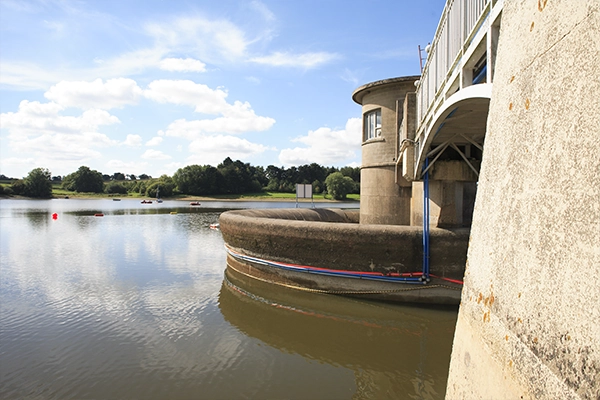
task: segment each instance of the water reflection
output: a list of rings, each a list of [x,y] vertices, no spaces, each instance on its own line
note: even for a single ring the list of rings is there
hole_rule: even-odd
[[[138,203],[79,200],[22,201],[0,200],[0,399],[126,398],[131,399],[194,398],[290,398],[303,399],[396,398],[408,395],[439,399],[443,392],[455,313],[407,309],[287,291],[235,281],[236,287],[223,284],[226,257],[220,232],[208,229],[218,218],[221,208],[187,209],[178,204],[146,209]],[[99,209],[105,217],[92,216]],[[171,214],[178,207],[183,211]]]
[[[455,322],[455,313],[431,309],[402,307],[354,300],[318,294],[298,292],[274,287],[228,270],[219,297],[219,306],[225,318],[244,333],[284,352],[296,354],[324,363],[354,370],[356,389],[355,398],[442,398],[444,393]]]

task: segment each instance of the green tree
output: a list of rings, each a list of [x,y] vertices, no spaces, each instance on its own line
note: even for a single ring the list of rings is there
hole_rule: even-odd
[[[125,194],[127,193],[127,189],[124,184],[120,182],[112,181],[106,185],[106,193],[113,194]]]
[[[10,188],[13,194],[18,195],[25,195],[26,190],[26,186],[25,185],[24,180],[16,180],[18,181],[13,181],[10,186]]]
[[[52,189],[51,174],[48,169],[40,168],[36,168],[29,172],[28,176],[23,180],[24,186],[24,193],[26,196],[40,198],[50,198],[52,195]]]
[[[345,176],[340,172],[335,172],[326,177],[325,184],[327,188],[327,192],[336,200],[342,200],[346,198],[347,194],[351,192],[354,186],[354,181],[349,177]]]
[[[81,166],[77,171],[64,177],[63,180],[62,187],[67,190],[82,192],[87,192],[100,193],[104,192],[104,186],[102,174],[100,172],[93,170],[86,166]]]
[[[228,156],[217,168],[222,176],[220,187],[220,193],[235,194],[258,192],[262,191],[262,185],[257,178],[257,172],[256,168],[250,166],[250,164],[241,162],[240,160],[233,161]]]
[[[202,166],[198,165],[191,165],[178,169],[174,174],[173,179],[179,191],[186,194],[193,195],[209,195],[218,193],[221,177],[219,172],[216,168],[209,165]]]
[[[176,185],[174,179],[166,175],[162,175],[162,176],[148,186],[146,190],[146,196],[151,197],[157,197],[158,193],[162,197],[169,197],[174,194]]]

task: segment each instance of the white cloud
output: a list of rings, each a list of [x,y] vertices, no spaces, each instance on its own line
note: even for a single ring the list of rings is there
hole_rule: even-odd
[[[156,136],[146,142],[145,146],[156,146],[163,142],[163,138],[159,136]]]
[[[142,154],[141,158],[145,159],[154,160],[162,160],[171,159],[172,157],[166,154],[161,151],[152,149],[148,149]]]
[[[179,162],[174,162],[166,164],[164,166],[165,171],[169,171],[164,173],[171,175],[178,169],[183,167],[184,165],[183,163]]]
[[[255,0],[250,3],[250,6],[260,13],[265,20],[270,22],[275,20],[276,18],[273,12],[263,3]]]
[[[66,107],[75,107],[85,109],[96,108],[105,109],[109,109],[137,103],[142,93],[142,91],[134,80],[122,78],[110,79],[105,82],[101,79],[97,79],[91,82],[79,81],[62,81],[52,87],[43,95],[48,99]]]
[[[30,102],[24,99],[19,105],[17,113],[11,112],[0,114],[0,128],[8,129],[13,137],[38,136],[42,134],[54,134],[59,133],[79,135],[83,132],[94,132],[102,125],[108,125],[120,122],[118,118],[103,110],[93,109],[87,110],[79,117],[58,115],[65,107],[53,102],[47,103],[41,103],[36,101]]]
[[[2,60],[2,72],[0,75],[0,84],[26,90],[39,89],[45,90],[51,84],[56,82],[61,79],[56,72],[30,62],[12,61]]]
[[[218,135],[218,136],[198,138],[190,143],[189,150],[193,154],[186,160],[191,163],[217,165],[227,157],[234,159],[247,159],[251,157],[262,153],[268,150],[274,149],[261,144],[253,143],[247,140],[232,136]]]
[[[185,138],[193,140],[206,133],[216,133],[239,134],[254,131],[263,131],[269,129],[276,122],[273,118],[257,116],[250,108],[246,113],[235,114],[217,118],[210,120],[196,120],[188,121],[184,119],[180,119],[173,122],[168,126],[165,134],[168,136]]]
[[[206,64],[198,60],[190,58],[180,59],[182,58],[167,58],[162,60],[159,65],[160,69],[173,72],[206,72]]]
[[[43,90],[55,82],[78,80],[87,81],[99,77],[107,79],[139,74],[149,68],[174,67],[178,72],[184,66],[193,71],[200,72],[200,59],[217,64],[237,62],[245,58],[247,42],[243,31],[227,20],[216,20],[212,21],[199,17],[187,17],[160,24],[154,23],[146,25],[145,33],[152,42],[144,48],[103,59],[94,59],[93,65],[81,68],[68,65],[44,65],[13,60],[3,60],[0,84],[23,89],[34,89]],[[164,61],[167,56],[173,53],[186,54],[195,57],[182,59],[167,58],[167,60],[182,60],[178,62]]]
[[[218,114],[228,107],[226,100],[227,92],[218,88],[214,90],[205,85],[196,83],[189,80],[155,80],[148,85],[148,89],[143,92],[145,97],[160,103],[170,103],[180,105],[186,105],[195,107],[196,112],[207,114]]]
[[[345,165],[355,161],[354,160],[359,154],[361,142],[361,129],[362,123],[360,118],[350,118],[346,124],[345,129],[339,130],[333,130],[329,128],[322,127],[314,131],[309,131],[308,135],[299,137],[291,140],[306,145],[306,147],[300,147],[284,149],[280,152],[279,161],[285,165],[298,165],[309,164],[315,162],[322,165]]]
[[[29,171],[34,168],[33,166],[40,161],[33,158],[13,157],[4,158],[0,159],[0,171],[4,171],[8,168],[11,169],[15,169],[15,167],[20,170],[25,170]],[[9,176],[15,178],[20,178],[24,176]]]
[[[360,81],[355,72],[352,71],[347,68],[345,68],[341,76],[340,75],[341,79],[347,82],[352,84],[354,86],[358,86],[358,85]]]
[[[134,147],[138,147],[142,145],[142,137],[139,135],[134,135],[128,134],[126,140],[121,144],[128,146]]]
[[[138,175],[144,173],[149,166],[149,162],[137,162],[133,161],[129,162],[125,162],[121,160],[112,159],[106,163],[106,167],[110,170],[117,171],[123,171],[123,173],[133,174]]]
[[[31,102],[24,100],[20,104],[17,112],[4,113],[0,115],[0,128],[8,130],[8,143],[11,153],[20,155],[24,158],[33,156],[39,165],[49,165],[66,171],[92,159],[100,158],[101,154],[97,149],[119,144],[104,134],[97,132],[100,126],[119,123],[119,119],[103,110],[94,109],[86,110],[79,116],[64,116],[59,113],[64,110],[62,106],[54,102],[42,103],[35,101]]]
[[[316,68],[339,58],[339,55],[334,53],[320,52],[296,54],[292,54],[284,52],[276,52],[269,55],[250,58],[249,61],[255,63],[278,67],[290,67],[306,69]]]
[[[84,70],[77,70],[70,72],[89,79],[89,76],[101,76],[106,78],[127,76],[141,73],[148,68],[157,67],[165,55],[168,51],[168,49],[158,46],[147,48],[125,53],[106,59],[95,59],[96,67]]]
[[[180,119],[176,120],[169,125],[165,131],[159,131],[159,135],[185,138],[192,140],[205,133],[217,133],[238,134],[246,132],[263,131],[271,128],[275,120],[268,117],[257,116],[249,103],[236,101],[232,104],[227,103],[226,98],[228,94],[224,89],[212,89],[205,85],[186,80],[158,80],[150,83],[144,95],[148,98],[161,103],[169,103],[192,106],[196,112],[204,114],[218,115],[222,116],[212,119],[192,120]]]
[[[226,19],[210,20],[198,16],[175,18],[167,23],[150,23],[146,25],[146,32],[155,39],[156,46],[170,49],[172,51],[176,50],[181,53],[195,54],[199,58],[212,63],[216,63],[226,60],[240,59],[245,55],[248,42],[243,31]]]
[[[58,35],[62,34],[64,31],[64,24],[56,21],[52,21],[44,20],[42,24],[52,32]]]

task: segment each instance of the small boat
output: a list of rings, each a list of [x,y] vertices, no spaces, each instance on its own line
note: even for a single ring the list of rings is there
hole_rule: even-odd
[[[102,217],[105,215],[102,213],[95,213],[94,216],[97,217]]]
[[[121,199],[119,198],[114,198],[111,200],[116,201],[121,201]]]
[[[202,203],[195,201],[194,202],[190,202],[190,206],[198,206]]]
[[[150,200],[143,200],[142,199],[141,204],[152,204],[152,201]]]
[[[220,224],[218,223],[213,223],[209,225],[210,230],[211,229],[218,230],[220,228]]]

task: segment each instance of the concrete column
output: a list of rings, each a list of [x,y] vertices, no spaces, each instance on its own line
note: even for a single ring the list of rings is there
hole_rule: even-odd
[[[599,0],[557,1],[514,1],[504,1],[489,118],[461,301],[452,354],[446,397],[450,399],[599,399],[600,395],[600,191],[600,6]]]
[[[438,161],[430,171],[429,190],[430,200],[429,204],[430,212],[430,225],[434,227],[448,228],[455,227],[468,227],[471,223],[477,185],[476,181],[477,177],[463,161]],[[410,224],[414,226],[421,226],[423,222],[423,182],[413,182]]]

